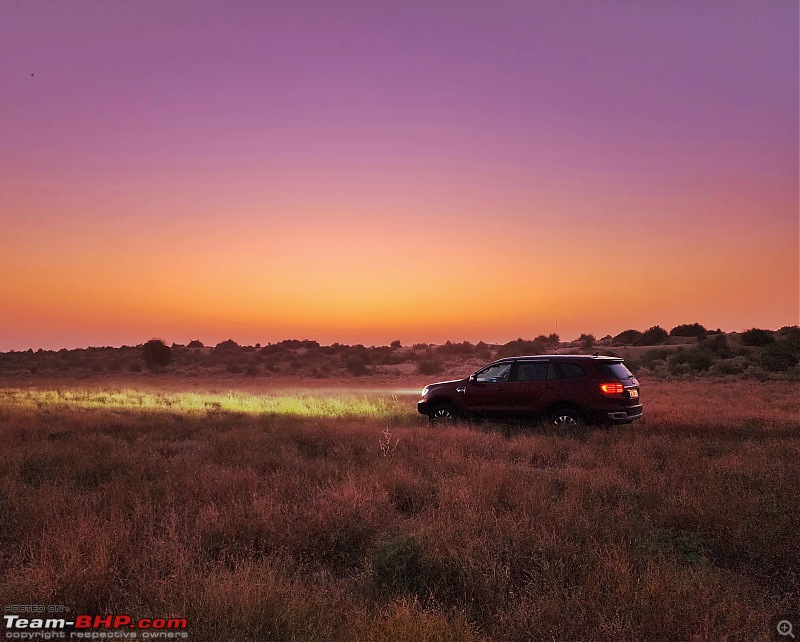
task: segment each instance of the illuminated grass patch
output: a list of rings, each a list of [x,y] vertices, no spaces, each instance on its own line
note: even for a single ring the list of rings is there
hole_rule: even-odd
[[[128,389],[114,391],[102,390],[56,389],[45,390],[13,388],[0,390],[0,404],[36,408],[110,409],[197,414],[222,413],[239,413],[251,415],[273,415],[312,418],[364,418],[396,422],[414,417],[412,404],[406,399],[400,399],[394,395],[386,396],[346,394],[317,395],[313,394],[289,394],[259,395],[240,392],[218,393],[172,392],[150,392]]]

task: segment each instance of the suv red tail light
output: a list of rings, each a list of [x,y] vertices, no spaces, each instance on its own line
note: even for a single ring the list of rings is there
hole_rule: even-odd
[[[624,392],[624,388],[623,384],[619,383],[604,383],[599,386],[601,390],[604,394],[609,395],[621,394]]]

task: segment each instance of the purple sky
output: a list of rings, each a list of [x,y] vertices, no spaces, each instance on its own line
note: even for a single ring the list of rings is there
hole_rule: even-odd
[[[697,321],[733,330],[798,323],[798,3],[778,0],[766,2],[6,2],[0,5],[0,224],[0,268],[7,276],[0,292],[12,311],[0,324],[0,349],[135,342],[155,334],[182,341],[192,337],[270,340],[301,333],[323,340],[373,341],[513,338],[549,332],[557,319],[564,333],[621,331],[624,327]],[[432,313],[439,291],[459,291],[478,256],[501,254],[448,314]],[[598,303],[619,292],[636,292],[640,303],[626,310]],[[620,248],[615,271],[599,282],[592,278],[609,251],[600,248]],[[476,312],[470,300],[482,298],[509,310],[503,315]],[[568,241],[575,252],[558,260],[554,248]],[[373,296],[385,283],[395,298]],[[569,263],[551,274],[554,259]],[[509,275],[496,266],[517,266]]]

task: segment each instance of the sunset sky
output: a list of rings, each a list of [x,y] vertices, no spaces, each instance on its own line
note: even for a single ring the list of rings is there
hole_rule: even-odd
[[[370,344],[455,340],[503,341],[557,331],[563,339],[695,322],[729,331],[798,324],[798,3],[794,0],[627,2],[494,0],[319,2],[46,1],[7,0],[0,10],[0,350],[136,344],[148,339],[259,342],[298,338]]]

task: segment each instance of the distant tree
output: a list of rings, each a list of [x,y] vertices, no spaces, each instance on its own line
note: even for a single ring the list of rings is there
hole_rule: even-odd
[[[399,340],[395,340],[391,342],[390,347],[394,349],[401,348],[402,346],[401,341]]]
[[[639,345],[646,345],[646,346],[663,344],[667,340],[669,335],[664,329],[657,325],[645,331],[638,340]]]
[[[513,356],[528,355],[534,355],[544,353],[547,347],[547,337],[541,336],[531,341],[519,338],[502,345],[498,348],[497,358],[501,358]]]
[[[670,336],[691,337],[696,337],[705,335],[707,331],[705,327],[698,323],[691,324],[683,324],[676,326],[670,330],[669,334]]]
[[[172,349],[159,339],[151,339],[144,344],[142,352],[144,361],[147,368],[152,371],[160,370],[171,362],[172,358]]]
[[[587,349],[592,348],[595,342],[595,338],[593,334],[581,334],[578,340],[580,343],[582,348]]]
[[[742,344],[746,346],[754,346],[761,347],[775,342],[775,338],[772,332],[762,329],[752,328],[742,333],[741,338]]]
[[[624,331],[613,337],[612,342],[615,345],[633,345],[638,344],[642,336],[642,333],[634,329],[631,329]]]
[[[188,343],[187,347],[190,348],[203,348],[204,344],[199,340],[192,340]]]
[[[800,334],[800,326],[796,325],[790,326],[782,326],[778,331],[779,334]]]
[[[237,350],[240,348],[239,344],[232,339],[228,339],[217,344],[214,349],[215,352],[229,352]]]
[[[448,340],[446,343],[441,345],[436,348],[436,352],[443,355],[454,356],[468,356],[474,353],[476,347],[468,341],[466,341],[459,343]]]
[[[554,332],[549,335],[547,339],[548,341],[548,345],[552,347],[556,347],[558,346],[560,342],[560,338],[558,334]]]

